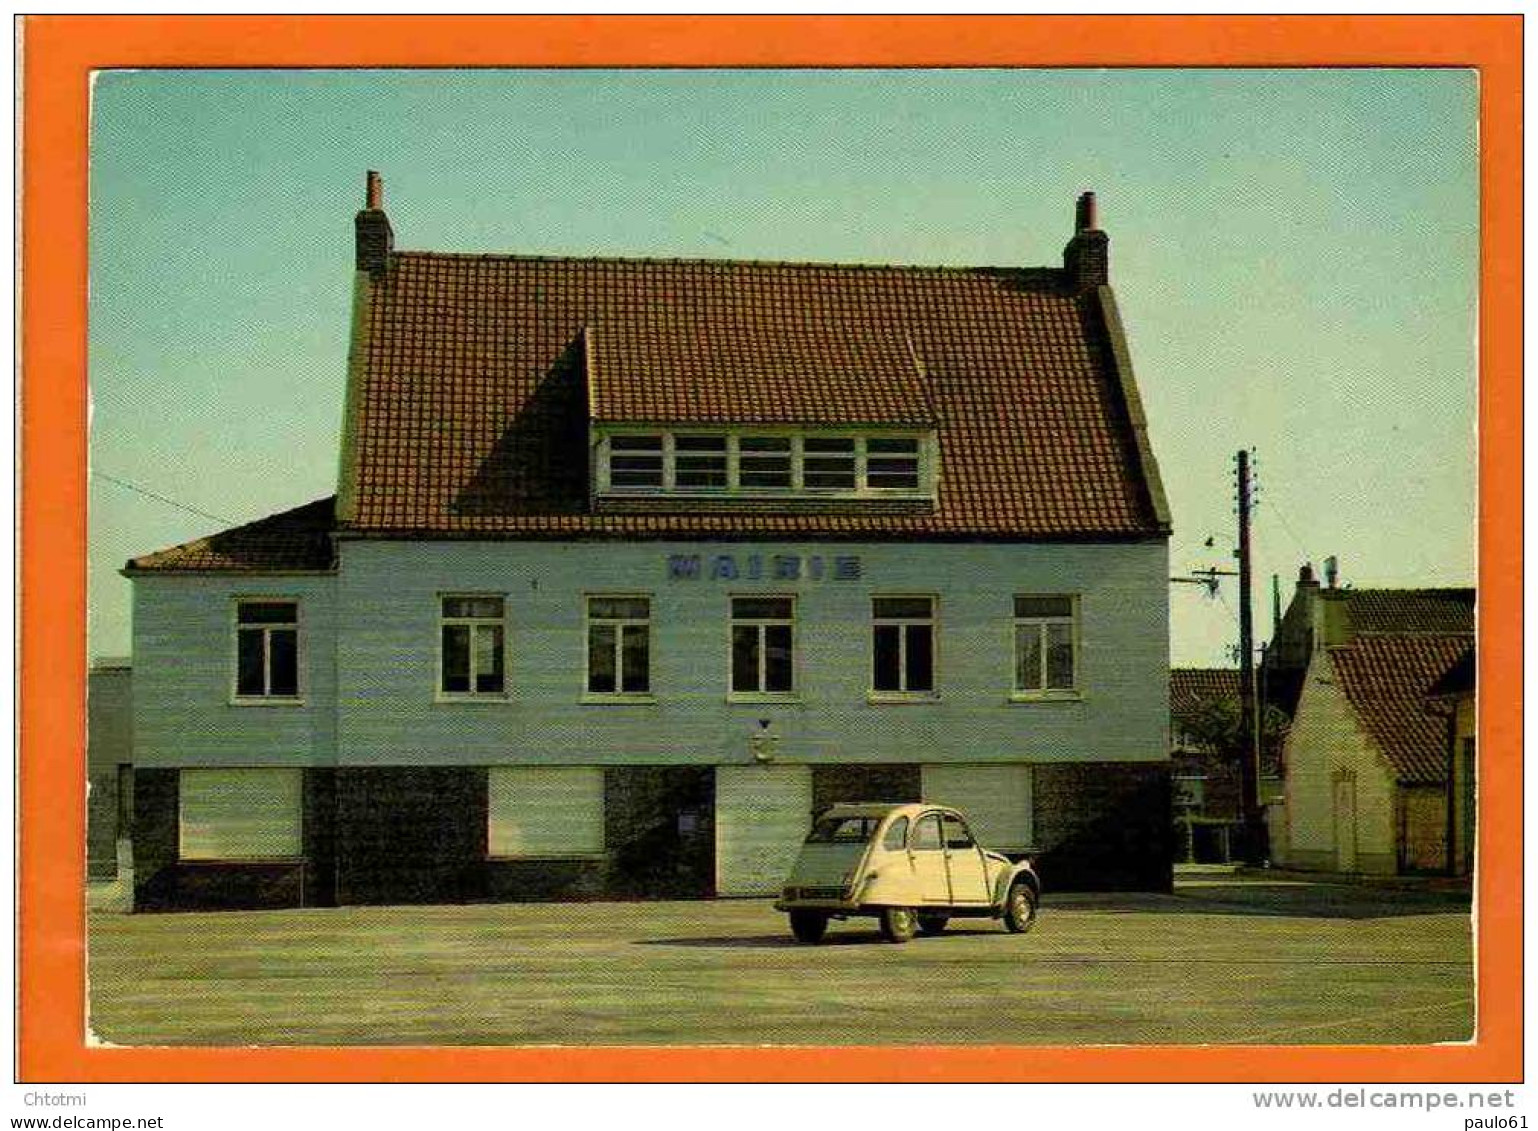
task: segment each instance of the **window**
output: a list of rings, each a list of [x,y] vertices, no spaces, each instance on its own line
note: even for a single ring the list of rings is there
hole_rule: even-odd
[[[873,597],[873,688],[875,692],[896,695],[928,695],[934,692],[934,598],[916,597]]]
[[[931,813],[921,818],[916,824],[911,847],[917,851],[939,851],[942,847],[939,815]]]
[[[588,629],[587,638],[587,692],[602,696],[645,695],[650,694],[650,602],[648,597],[596,596],[587,600]]]
[[[679,488],[725,488],[728,484],[727,436],[723,435],[677,435],[674,444],[674,485]]]
[[[738,485],[743,488],[790,488],[792,484],[791,438],[787,436],[744,436],[739,439]]]
[[[222,770],[200,769],[181,770],[178,776],[179,857],[186,860],[233,860],[295,858],[302,854],[301,770],[297,768],[243,768]]]
[[[793,691],[794,646],[793,597],[743,597],[731,599],[731,691],[736,694],[787,695]]]
[[[803,439],[802,450],[803,486],[810,490],[836,490],[853,491],[856,487],[856,442],[854,438],[842,437],[809,437]]]
[[[600,441],[597,479],[600,492],[775,495],[790,493],[807,497],[933,496],[935,479],[933,439],[915,435],[838,435],[795,433],[770,434],[721,430],[609,434]]]
[[[869,842],[881,820],[880,816],[851,816],[839,817],[829,816],[818,819],[805,843],[864,844]]]
[[[488,770],[487,843],[490,857],[567,857],[599,855],[604,849],[604,771],[597,767],[493,767]]]
[[[974,847],[975,843],[965,824],[959,819],[950,815],[943,816],[945,842],[947,849],[970,849]]]
[[[1015,693],[1027,697],[1040,697],[1077,691],[1077,633],[1076,600],[1069,596],[1018,596],[1014,598],[1015,654]]]
[[[873,438],[866,440],[866,486],[871,489],[885,489],[916,490],[919,485],[919,441],[915,438]]]
[[[237,603],[235,696],[239,699],[260,700],[297,699],[299,694],[298,631],[298,602],[291,600],[242,600]]]
[[[644,487],[659,488],[663,486],[663,437],[659,434],[647,435],[617,435],[609,438],[609,469],[610,483],[616,487]]]
[[[884,849],[892,851],[900,851],[905,847],[910,820],[906,817],[901,817],[892,822],[883,839],[882,845]]]
[[[504,597],[490,595],[445,596],[441,600],[440,634],[441,642],[440,667],[440,692],[446,695],[461,696],[501,696],[505,690],[504,659]]]

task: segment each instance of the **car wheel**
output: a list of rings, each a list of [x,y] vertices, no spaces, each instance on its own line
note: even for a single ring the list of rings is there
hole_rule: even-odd
[[[1020,933],[1029,931],[1035,923],[1037,911],[1037,897],[1026,882],[1017,881],[1010,888],[1006,898],[1003,919],[1008,931]]]
[[[807,911],[790,911],[789,918],[791,931],[796,941],[805,944],[816,944],[824,937],[828,924],[828,916],[822,913]]]
[[[913,937],[917,928],[917,918],[913,909],[893,907],[881,910],[879,921],[881,934],[887,941],[895,943],[905,943]]]
[[[917,920],[917,928],[920,933],[926,936],[935,936],[944,932],[948,922],[948,916],[939,914],[919,914]]]

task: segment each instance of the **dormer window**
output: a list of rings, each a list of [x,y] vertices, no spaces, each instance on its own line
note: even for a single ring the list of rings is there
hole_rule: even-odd
[[[936,477],[933,435],[879,433],[861,434],[829,434],[782,431],[636,431],[613,429],[597,435],[596,480],[599,495],[746,496],[804,498],[934,498]]]
[[[868,487],[874,489],[917,490],[919,485],[919,444],[916,438],[873,438],[866,440],[866,482]]]
[[[664,445],[662,435],[617,435],[609,438],[609,481],[615,488],[661,488],[664,484]]]
[[[680,488],[724,488],[728,486],[728,438],[724,435],[703,435],[681,434],[674,437],[674,486]]]
[[[760,488],[787,489],[793,487],[792,464],[792,442],[789,436],[743,436],[738,439],[739,458],[737,486],[744,489]]]

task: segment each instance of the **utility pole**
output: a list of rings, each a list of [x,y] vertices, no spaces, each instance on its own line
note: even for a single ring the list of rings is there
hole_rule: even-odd
[[[1241,759],[1241,815],[1243,823],[1243,856],[1247,863],[1258,864],[1265,858],[1264,831],[1258,797],[1259,762],[1258,726],[1259,716],[1256,703],[1252,611],[1252,580],[1250,528],[1252,497],[1250,454],[1249,450],[1239,450],[1236,461],[1238,534],[1240,666],[1240,731],[1243,748]]]

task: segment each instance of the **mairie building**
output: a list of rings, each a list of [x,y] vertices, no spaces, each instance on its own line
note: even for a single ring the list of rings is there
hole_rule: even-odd
[[[133,560],[133,888],[139,910],[449,901],[760,896],[776,892],[815,811],[838,800],[935,801],[960,806],[988,847],[1033,858],[1047,888],[1168,888],[1171,863],[1167,722],[1168,514],[1108,276],[1108,241],[1085,194],[1060,268],[949,267],[457,254],[399,250],[373,173],[359,214],[345,405],[335,496]]]

